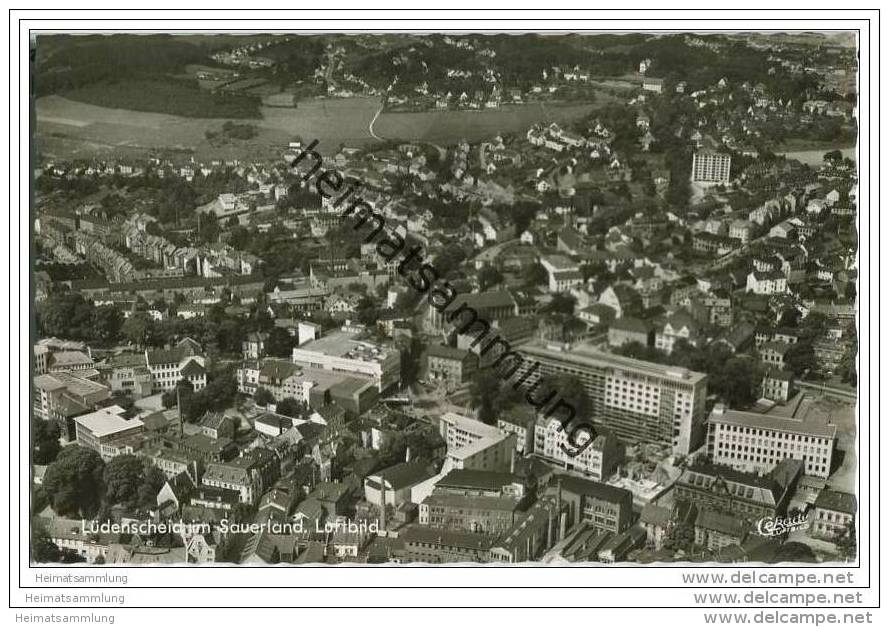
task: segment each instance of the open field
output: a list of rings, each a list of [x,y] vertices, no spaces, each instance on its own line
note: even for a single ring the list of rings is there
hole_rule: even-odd
[[[60,158],[85,158],[105,154],[115,150],[135,155],[161,150],[191,151],[199,158],[256,158],[280,153],[289,140],[298,136],[306,140],[319,139],[321,151],[334,152],[340,145],[361,146],[373,141],[368,128],[380,105],[375,98],[317,99],[302,101],[295,108],[261,107],[262,119],[249,121],[257,126],[259,133],[255,139],[223,146],[212,146],[205,138],[205,131],[218,131],[224,119],[187,118],[173,115],[106,108],[74,101],[57,96],[48,96],[37,100],[37,130],[39,151],[42,155]],[[473,141],[492,137],[499,133],[522,132],[535,122],[552,120],[564,122],[580,118],[591,110],[593,105],[547,105],[536,103],[525,105],[508,105],[496,110],[474,111],[440,111],[417,113],[382,113],[376,121],[374,131],[382,138],[451,143],[462,138]]]
[[[198,158],[247,158],[279,153],[294,136],[321,139],[321,150],[334,151],[340,144],[359,145],[372,141],[367,128],[379,105],[375,99],[317,100],[303,102],[296,108],[262,107],[262,119],[249,121],[257,126],[259,133],[255,139],[221,147],[211,146],[204,136],[206,131],[218,131],[225,119],[188,118],[171,115],[105,108],[69,100],[54,95],[37,100],[37,126],[38,144],[41,154],[61,158],[83,158],[110,153],[113,149],[133,154],[145,153],[155,150],[192,150]]]
[[[837,148],[837,147],[822,146],[818,148],[802,148],[788,151],[778,154],[782,154],[789,159],[794,159],[811,166],[819,166],[823,161],[823,155],[827,152],[835,149],[839,149],[843,156],[855,160],[857,155],[856,147]]]
[[[547,121],[565,122],[581,118],[595,107],[589,104],[567,105],[548,105],[540,103],[521,105],[507,105],[495,110],[434,111],[414,113],[382,113],[374,126],[375,134],[387,139],[419,140],[442,143],[450,143],[461,138],[472,142],[493,137],[501,133],[523,132],[536,122]]]

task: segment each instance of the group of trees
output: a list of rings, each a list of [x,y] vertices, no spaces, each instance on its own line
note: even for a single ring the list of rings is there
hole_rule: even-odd
[[[167,408],[177,406],[177,400],[181,417],[188,422],[196,422],[208,412],[221,411],[231,406],[236,398],[238,389],[235,377],[231,370],[226,368],[221,368],[208,373],[207,385],[201,390],[195,391],[188,381],[180,380],[175,389],[162,394],[162,405]]]
[[[207,53],[202,48],[182,39],[168,35],[91,35],[83,36],[61,35],[42,35],[36,51],[35,89],[40,96],[64,92],[98,83],[111,83],[136,76],[155,76],[184,69],[186,64],[202,63]]]
[[[119,340],[125,319],[119,309],[113,305],[103,305],[97,306],[76,293],[64,292],[50,295],[47,299],[37,304],[37,324],[41,334],[46,337],[51,336],[63,337],[69,339],[104,344]]]
[[[500,284],[504,278],[501,272],[496,267],[489,264],[486,264],[478,271],[477,276],[480,291],[485,291],[496,285]]]
[[[516,389],[512,380],[506,378],[493,367],[481,368],[474,376],[470,388],[470,402],[473,408],[477,410],[479,420],[488,424],[496,424],[499,415],[522,402],[543,408],[559,400],[563,401],[573,408],[577,419],[589,419],[591,415],[591,404],[579,379],[571,375],[547,376],[542,378],[538,384],[529,390],[522,388]],[[544,404],[544,399],[550,399]]]
[[[233,355],[241,353],[243,342],[249,332],[262,331],[269,333],[268,351],[271,356],[287,358],[292,348],[293,338],[285,331],[275,327],[261,298],[253,303],[245,316],[243,310],[227,310],[228,306],[237,302],[230,292],[224,291],[220,302],[208,307],[204,316],[184,319],[175,316],[181,300],[148,302],[138,299],[131,314],[125,320],[121,309],[114,305],[97,305],[74,292],[57,292],[37,304],[37,323],[40,336],[53,336],[84,341],[94,345],[107,346],[123,342],[139,349],[172,345],[188,336],[202,345],[209,354]],[[159,321],[152,318],[147,312],[153,308],[168,314],[166,318]],[[376,308],[363,317],[375,321]],[[374,306],[370,300],[366,305]]]
[[[42,485],[35,496],[35,502],[46,502],[58,516],[90,519],[95,518],[104,519],[109,516],[111,507],[119,507],[129,513],[146,513],[157,505],[156,497],[166,480],[165,475],[148,460],[131,455],[123,455],[113,458],[106,464],[96,451],[80,446],[70,446],[64,448],[47,467]]]
[[[114,82],[96,83],[64,91],[65,98],[104,107],[169,114],[197,118],[211,117],[226,118],[260,118],[261,99],[257,96],[240,92],[221,91],[213,92],[201,88],[195,79],[165,76],[162,80],[150,77],[138,78],[121,78]]]
[[[97,515],[102,504],[104,493],[104,479],[105,465],[99,454],[88,448],[77,446],[69,446],[62,450],[46,470],[42,485],[42,490],[48,498],[50,506],[58,515],[70,517],[91,518]]]
[[[58,424],[54,421],[35,418],[32,421],[31,433],[32,441],[32,463],[36,465],[47,465],[54,462],[61,450],[60,437],[60,429]]]
[[[272,393],[267,388],[258,387],[253,396],[253,400],[255,404],[262,407],[266,407],[271,404],[275,404],[275,412],[279,414],[294,418],[305,416],[308,408],[294,397],[286,397],[276,402]]]
[[[73,550],[69,549],[62,549],[53,542],[42,521],[37,517],[32,518],[31,533],[31,558],[33,562],[40,563],[70,563],[85,562],[86,560]]]

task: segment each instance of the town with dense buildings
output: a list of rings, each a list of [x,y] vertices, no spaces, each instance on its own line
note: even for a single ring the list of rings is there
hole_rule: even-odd
[[[159,136],[153,144],[63,134],[63,118],[37,118],[32,218],[32,561],[101,564],[486,564],[843,562],[856,560],[857,238],[857,53],[853,37],[746,33],[653,35],[256,35],[185,43],[172,38],[45,37],[36,41],[38,101],[183,116],[181,124],[214,118],[197,149]],[[349,142],[318,132],[271,134],[262,120],[371,99],[375,105],[364,142]],[[361,211],[351,211],[323,186],[360,189]],[[374,124],[389,117],[424,121],[398,135]],[[448,140],[432,127],[464,119]],[[85,126],[108,134],[120,116]],[[571,420],[540,401],[559,398]],[[128,94],[142,84],[143,101]]]

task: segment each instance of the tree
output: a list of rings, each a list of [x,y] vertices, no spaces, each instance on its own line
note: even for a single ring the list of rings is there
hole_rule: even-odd
[[[32,519],[31,550],[31,558],[34,563],[57,563],[61,561],[61,552],[59,548],[51,539],[42,522],[37,519]]]
[[[356,316],[359,321],[366,326],[370,327],[375,325],[379,317],[379,309],[373,299],[367,296],[364,296],[360,298],[356,307]]]
[[[785,363],[795,374],[800,375],[807,371],[814,370],[817,365],[811,340],[806,339],[803,339],[791,345],[785,355]]]
[[[246,336],[246,329],[242,321],[226,317],[223,318],[216,328],[215,333],[214,341],[220,352],[228,354],[240,354],[243,342]]]
[[[184,379],[180,379],[177,383],[174,389],[163,393],[161,398],[162,406],[168,409],[173,407],[177,407],[177,403],[181,402],[183,406],[186,405],[193,393],[193,385],[188,381]]]
[[[559,293],[554,295],[547,307],[547,311],[553,313],[560,313],[566,315],[573,315],[574,309],[576,305],[576,300],[574,296],[566,293]]]
[[[775,562],[802,562],[815,563],[817,560],[815,554],[808,545],[798,542],[791,541],[783,544],[779,547],[775,554]]]
[[[62,516],[78,516],[90,519],[99,509],[104,491],[103,474],[105,465],[99,454],[92,450],[78,446],[71,446],[63,449],[53,463],[48,466],[43,483],[44,488],[51,497],[51,506],[56,513]]]
[[[41,334],[45,336],[57,336],[77,340],[90,340],[95,338],[94,331],[94,306],[77,293],[60,293],[51,295],[38,306],[38,325],[41,330]]]
[[[541,390],[534,393],[534,397],[540,399],[548,395],[551,391],[555,391],[554,402],[562,401],[574,409],[574,416],[578,419],[586,419],[590,417],[592,412],[592,406],[581,381],[575,375],[552,375],[544,377],[540,386]],[[562,416],[555,416],[561,419]]]
[[[524,201],[517,203],[510,208],[510,215],[515,226],[515,234],[518,236],[529,228],[530,224],[540,207],[537,203]]]
[[[479,290],[484,291],[490,287],[498,284],[503,281],[503,275],[493,266],[489,264],[485,264],[478,272],[477,277],[479,284]]]
[[[656,363],[665,363],[667,356],[660,350],[650,346],[644,345],[637,341],[625,343],[621,346],[614,349],[614,352],[619,355]]]
[[[857,338],[854,338],[838,363],[837,374],[840,378],[841,382],[846,383],[857,388],[857,379],[856,358],[858,350]]]
[[[712,391],[718,394],[732,407],[745,407],[754,403],[759,396],[759,385],[761,377],[757,363],[752,359],[744,357],[732,357],[718,367],[709,370],[711,376],[710,383]]]
[[[399,339],[397,343],[400,353],[401,359],[400,364],[401,382],[403,386],[410,386],[415,383],[421,370],[421,359],[423,352],[424,346],[421,340],[415,336],[411,336],[407,338],[403,337]]]
[[[462,247],[455,244],[448,244],[440,251],[433,261],[440,277],[447,277],[450,273],[458,268],[466,258],[466,254]]]
[[[479,419],[487,424],[496,424],[496,399],[500,391],[501,379],[498,374],[488,367],[477,372],[473,379],[470,389],[470,400],[474,408],[478,409],[478,413]]]
[[[60,428],[56,422],[34,418],[32,422],[33,448],[32,449],[32,463],[40,465],[46,465],[52,463],[56,458],[61,448],[60,439]]]
[[[854,560],[857,556],[857,543],[855,525],[853,520],[846,524],[846,528],[840,537],[836,541],[836,546],[841,557],[847,560]]]
[[[528,287],[533,287],[547,283],[548,275],[546,270],[539,262],[535,262],[526,266],[521,271],[523,283]]]
[[[103,477],[105,488],[105,500],[108,505],[122,505],[129,510],[137,507],[139,502],[139,488],[143,482],[144,468],[143,461],[133,455],[127,455],[116,456],[105,466]]]
[[[664,540],[664,548],[674,551],[681,551],[688,552],[693,548],[695,537],[694,526],[684,523],[679,523],[671,528]]]
[[[812,312],[804,318],[800,326],[801,331],[803,336],[810,339],[819,337],[826,331],[829,321],[824,313]]]
[[[268,355],[273,357],[290,358],[294,344],[294,339],[289,332],[282,328],[278,327],[274,327],[268,332],[268,337],[265,342],[265,350]]]
[[[143,470],[142,481],[138,489],[138,504],[140,509],[144,511],[151,509],[157,505],[157,496],[166,481],[166,477],[160,469],[150,464],[146,464]]]
[[[783,311],[779,320],[779,326],[786,327],[795,327],[799,324],[800,312],[794,307],[789,307]]]
[[[833,150],[825,153],[824,152],[823,159],[824,162],[833,163],[841,162],[843,159],[843,153],[839,150]]]
[[[100,306],[95,308],[93,319],[94,323],[93,329],[95,338],[102,342],[107,343],[113,343],[119,339],[124,319],[120,310],[114,305],[109,304]]]
[[[262,387],[258,387],[253,396],[255,404],[264,407],[270,403],[274,403],[274,397],[271,392],[267,389]]]
[[[286,397],[276,404],[276,412],[289,417],[300,417],[303,408],[301,403],[292,397]]]
[[[135,312],[123,322],[121,331],[125,339],[132,344],[139,348],[146,346],[149,338],[152,326],[152,321],[145,312]]]

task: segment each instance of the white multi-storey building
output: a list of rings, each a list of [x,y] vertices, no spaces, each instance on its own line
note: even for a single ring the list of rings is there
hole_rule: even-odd
[[[512,470],[515,451],[515,435],[511,433],[502,433],[498,428],[474,419],[451,412],[447,412],[439,418],[439,432],[447,444],[447,455],[443,471],[459,469],[507,472]]]
[[[583,277],[577,264],[570,259],[562,255],[551,255],[549,256],[541,257],[540,262],[548,274],[548,283],[549,291],[553,293],[559,293],[568,291],[572,288],[583,283]]]
[[[536,426],[534,452],[571,470],[582,472],[597,481],[606,481],[622,458],[622,447],[615,436],[601,434],[596,436],[594,441],[583,449],[581,453],[572,456],[568,454],[587,443],[589,434],[585,432],[577,433],[576,442],[569,442],[570,429],[564,429],[558,419],[539,420]]]
[[[777,407],[768,413],[763,414],[726,409],[723,405],[716,405],[708,420],[709,429],[707,447],[710,458],[714,463],[727,465],[745,472],[767,473],[783,460],[789,458],[804,461],[805,474],[826,479],[830,474],[837,429],[828,416],[817,410],[809,399],[799,396],[790,405]]]
[[[761,272],[756,270],[747,275],[746,292],[752,292],[756,294],[765,295],[782,294],[787,293],[787,280],[785,275],[778,270]]]
[[[205,362],[199,345],[189,338],[185,338],[174,347],[170,349],[145,350],[145,359],[147,367],[151,375],[152,387],[155,392],[162,392],[175,389],[177,384],[181,380],[187,380],[196,392],[206,387],[207,380]]]
[[[731,161],[731,156],[728,154],[705,150],[694,152],[692,168],[692,180],[697,183],[712,184],[723,184],[728,183],[730,179]]]
[[[353,335],[345,332],[336,332],[292,349],[292,361],[297,364],[323,369],[369,376],[374,379],[380,393],[400,383],[400,354],[398,350],[387,348],[375,343],[355,339]]]
[[[602,352],[587,344],[572,346],[533,341],[516,348],[523,361],[515,375],[517,381],[527,374],[524,384],[530,385],[544,375],[570,375],[579,379],[590,401],[593,420],[615,435],[628,441],[671,444],[674,453],[686,455],[693,451],[703,442],[705,417],[704,408],[707,391],[707,375],[685,369],[637,360]],[[534,399],[541,396],[540,391],[532,391]]]

